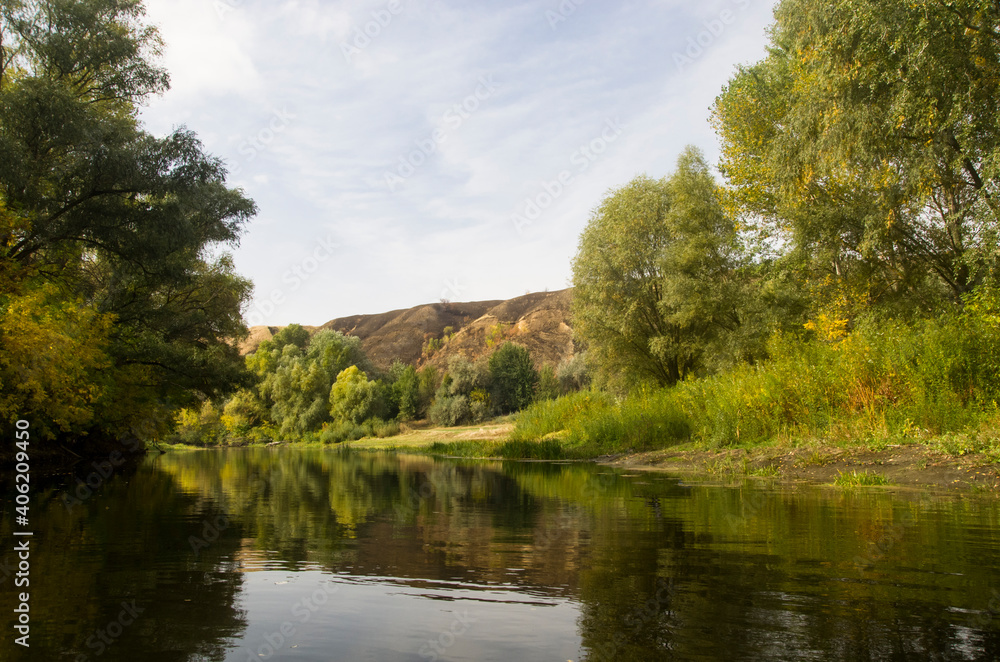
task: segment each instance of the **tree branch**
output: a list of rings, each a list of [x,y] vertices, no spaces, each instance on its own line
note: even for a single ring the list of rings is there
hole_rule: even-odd
[[[996,40],[1000,41],[1000,33],[984,25],[980,26],[972,24],[960,10],[951,3],[945,2],[942,0],[938,0],[938,4],[959,18],[964,27],[975,32],[981,33],[991,37]],[[998,3],[998,12],[1000,12],[1000,3]]]

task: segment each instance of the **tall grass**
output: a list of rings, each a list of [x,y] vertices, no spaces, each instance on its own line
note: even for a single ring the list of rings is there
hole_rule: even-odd
[[[847,337],[834,344],[785,335],[773,338],[769,346],[770,359],[755,366],[743,365],[720,375],[688,380],[668,389],[644,390],[617,401],[607,394],[584,392],[535,405],[519,415],[511,439],[529,441],[549,437],[559,439],[566,448],[593,454],[663,447],[690,439],[710,446],[755,445],[779,438],[822,437],[844,442],[937,435],[963,430],[997,414],[996,402],[1000,393],[1000,317],[972,304],[965,311],[907,325],[898,321],[868,321],[860,323]]]

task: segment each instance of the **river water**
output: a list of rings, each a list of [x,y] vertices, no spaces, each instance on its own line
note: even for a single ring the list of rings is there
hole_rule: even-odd
[[[725,485],[577,463],[463,461],[408,455],[280,448],[168,453],[90,480],[93,488],[80,488],[88,468],[37,490],[33,497],[30,567],[30,650],[14,645],[16,556],[9,543],[0,555],[2,660],[76,661],[295,661],[546,660],[1000,660],[1000,505],[994,497],[936,495],[908,490],[792,486],[755,482]],[[12,541],[13,492],[5,492],[1,525],[4,541]]]

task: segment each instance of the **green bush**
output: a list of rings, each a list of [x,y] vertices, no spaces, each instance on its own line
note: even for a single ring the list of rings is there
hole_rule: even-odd
[[[468,397],[464,395],[452,395],[452,396],[441,394],[435,400],[430,409],[429,414],[432,421],[438,425],[453,426],[469,419],[471,411],[469,405]]]
[[[349,421],[342,421],[325,425],[320,433],[320,441],[325,444],[340,443],[344,441],[352,441],[360,439],[368,435],[365,426]]]
[[[614,400],[612,396],[606,393],[597,391],[583,391],[555,399],[537,402],[517,415],[515,427],[510,436],[510,440],[519,441],[539,440],[547,435],[566,430],[572,422],[588,417],[596,410],[606,410],[613,406]]]

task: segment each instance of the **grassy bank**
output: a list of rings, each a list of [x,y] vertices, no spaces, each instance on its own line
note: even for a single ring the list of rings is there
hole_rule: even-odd
[[[961,314],[907,324],[896,321],[868,321],[841,338],[825,341],[780,336],[771,341],[768,360],[755,365],[741,365],[723,374],[687,380],[667,389],[642,389],[623,398],[599,391],[586,391],[536,403],[516,416],[512,432],[503,440],[452,440],[431,445],[428,451],[460,456],[549,459],[587,458],[670,449],[701,451],[717,449],[792,448],[859,448],[876,451],[915,443],[950,457],[977,456],[983,464],[1000,461],[1000,410],[997,405],[1000,388],[1000,326],[991,312],[971,307]]]
[[[829,444],[883,448],[889,445],[922,442],[975,452],[1000,450],[998,395],[1000,388],[1000,332],[990,316],[965,314],[911,325],[893,321],[864,324],[834,343],[779,336],[770,343],[770,359],[755,366],[744,365],[720,375],[684,381],[670,389],[647,389],[619,399],[592,391],[536,404],[519,416],[510,441],[524,442],[556,439],[572,455],[591,455],[659,449],[687,442],[702,448],[751,447],[768,444],[797,445],[818,439]]]

